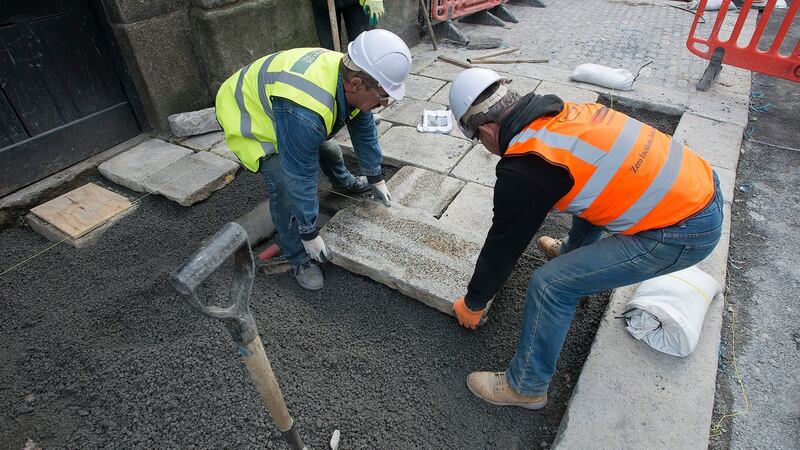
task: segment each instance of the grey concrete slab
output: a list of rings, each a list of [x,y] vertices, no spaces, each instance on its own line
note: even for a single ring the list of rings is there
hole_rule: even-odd
[[[192,150],[165,142],[158,139],[150,139],[115,157],[101,164],[98,168],[101,174],[108,179],[116,183],[138,192],[148,192],[144,184],[147,178],[157,173],[169,165],[192,153]]]
[[[137,208],[137,204],[133,203],[130,207],[116,215],[108,221],[79,237],[74,239],[43,219],[31,213],[26,215],[25,219],[29,227],[37,233],[41,235],[51,242],[62,242],[77,248],[84,248],[89,247],[97,243],[106,231],[131,213]]]
[[[465,70],[464,68],[438,60],[436,60],[419,71],[419,75],[435,78],[446,81],[453,81],[458,74]]]
[[[554,447],[562,449],[585,448],[660,448],[707,449],[716,382],[718,352],[721,334],[723,299],[718,297],[711,303],[705,319],[701,336],[695,351],[685,358],[678,358],[655,351],[643,343],[635,340],[625,329],[623,320],[618,319],[638,285],[615,289],[599,329],[554,443]],[[714,252],[697,266],[725,285],[730,234],[730,205],[726,204],[723,234]]]
[[[435,59],[428,57],[413,55],[412,60],[412,67],[410,73],[419,75],[421,71],[425,69],[435,61]],[[418,46],[411,49],[412,53],[423,48]]]
[[[184,206],[189,206],[210,196],[213,192],[222,188],[231,182],[239,165],[226,159],[207,152],[202,152],[191,154],[165,167],[160,171],[147,178],[143,183],[148,191],[162,195]]]
[[[332,262],[350,271],[367,276],[447,314],[452,314],[452,302],[462,295],[470,279],[480,249],[480,245],[463,237],[464,231],[456,232],[452,226],[445,226],[427,213],[400,205],[387,208],[373,202],[364,202],[338,212],[320,232],[333,255]]]
[[[180,137],[193,136],[222,130],[216,118],[214,106],[200,110],[173,114],[168,117],[170,129],[174,135]]]
[[[697,92],[696,94],[688,96],[687,105],[688,110],[700,116],[723,122],[729,122],[743,127],[747,125],[748,117],[749,95],[744,95],[736,94],[724,91],[710,91],[706,92]]]
[[[732,202],[735,195],[736,172],[730,169],[718,167],[714,167],[714,170],[717,174],[720,181],[720,188],[722,192],[724,202],[728,204]]]
[[[335,142],[339,144],[343,151],[353,154],[354,152],[348,129],[344,126],[333,138]],[[381,120],[376,126],[377,130],[377,134],[379,138],[390,128],[391,128],[393,124],[385,120]]]
[[[402,126],[395,126],[388,130],[380,140],[384,158],[384,163],[398,167],[409,165],[425,168],[446,174],[450,172],[472,146],[471,140],[457,139],[450,136],[440,134],[420,133],[414,128]]]
[[[434,103],[445,105],[449,105],[449,92],[451,85],[452,87],[452,82],[448,82],[433,95],[429,100]]]
[[[211,132],[193,136],[178,141],[178,144],[196,151],[208,151],[216,145],[225,139],[224,133],[221,131],[214,131],[216,132]]]
[[[428,100],[448,82],[437,79],[413,74],[410,74],[406,80],[406,92],[405,94],[407,98],[422,100]]]
[[[493,188],[474,183],[467,183],[445,211],[440,220],[445,225],[466,230],[469,238],[482,245],[491,226],[493,217]]]
[[[495,169],[500,157],[491,153],[481,144],[476,144],[467,154],[452,171],[451,175],[464,180],[481,184],[486,186],[493,187],[496,181],[496,173]]]
[[[435,217],[439,217],[464,186],[464,182],[455,178],[436,172],[411,166],[405,166],[394,174],[387,184],[392,196],[393,203],[398,203],[404,206],[428,212]]]
[[[691,113],[685,113],[681,118],[673,137],[684,143],[697,153],[706,159],[714,166],[729,169],[735,172],[738,162],[744,130],[744,126],[721,122],[704,118]]]
[[[598,94],[594,91],[568,85],[543,81],[538,86],[535,92],[543,95],[550,94],[554,94],[561,98],[564,101],[576,103],[592,103],[597,102]]]
[[[538,88],[539,89],[542,82],[540,80],[519,75],[509,74],[502,74],[507,75],[513,80],[508,86],[509,89],[514,91],[521,95],[525,95],[531,92],[535,92]]]
[[[225,140],[224,140],[214,145],[210,150],[211,153],[229,160],[241,165],[241,162],[228,146]]]

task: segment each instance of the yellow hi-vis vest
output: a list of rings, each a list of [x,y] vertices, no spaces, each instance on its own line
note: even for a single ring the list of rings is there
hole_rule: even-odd
[[[227,143],[246,168],[256,173],[259,169],[260,160],[263,156],[278,152],[278,148],[272,109],[272,98],[276,96],[287,99],[320,115],[324,121],[326,132],[330,136],[335,121],[337,109],[335,100],[339,70],[339,64],[344,54],[318,48],[297,48],[267,55],[240,69],[223,83],[216,96],[216,112],[217,118],[224,131]]]

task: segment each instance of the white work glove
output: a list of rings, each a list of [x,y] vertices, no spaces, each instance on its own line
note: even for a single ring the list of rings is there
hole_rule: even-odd
[[[392,199],[387,187],[385,180],[380,180],[382,181],[376,183],[370,184],[371,191],[373,195],[373,200],[382,202],[384,206],[388,207],[392,207]]]
[[[306,251],[312,259],[320,263],[329,261],[331,258],[330,252],[325,243],[323,239],[319,236],[309,241],[303,240],[302,239],[302,243]]]

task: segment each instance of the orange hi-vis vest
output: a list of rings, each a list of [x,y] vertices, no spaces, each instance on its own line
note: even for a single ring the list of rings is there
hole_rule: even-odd
[[[642,231],[666,227],[679,223],[704,208],[711,200],[715,191],[712,168],[709,163],[673,138],[649,126],[600,104],[577,104],[565,102],[563,111],[555,116],[539,117],[513,138],[503,156],[510,157],[534,153],[539,155],[551,163],[566,168],[574,180],[573,188],[555,204],[555,209],[578,216],[613,233],[630,235]]]

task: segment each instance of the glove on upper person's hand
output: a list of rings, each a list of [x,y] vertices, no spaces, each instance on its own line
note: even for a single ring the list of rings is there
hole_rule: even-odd
[[[475,330],[480,323],[484,313],[484,309],[476,311],[471,310],[465,303],[465,297],[462,296],[454,303],[453,308],[456,318],[461,326],[474,330]]]
[[[384,6],[382,0],[360,0],[360,2],[363,7],[364,12],[369,18],[369,24],[374,27],[379,21],[382,17],[384,13]]]
[[[378,182],[371,184],[370,187],[375,201],[380,201],[383,205],[387,207],[391,207],[392,205],[391,201],[392,201],[391,195],[388,190],[385,180],[382,180]]]
[[[302,243],[306,251],[312,259],[318,262],[328,262],[331,258],[330,252],[325,243],[323,239],[319,235],[313,239],[309,241],[303,240],[302,239]]]

